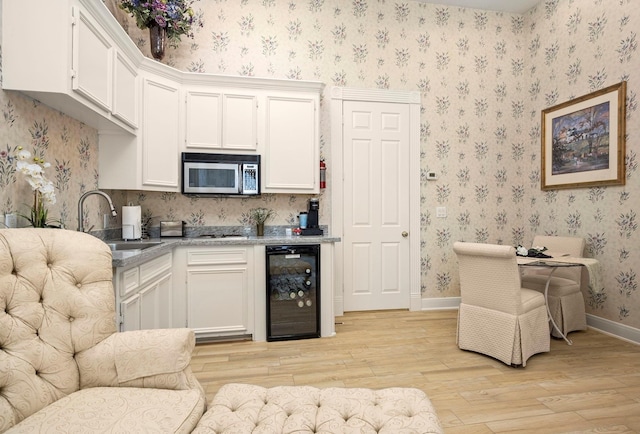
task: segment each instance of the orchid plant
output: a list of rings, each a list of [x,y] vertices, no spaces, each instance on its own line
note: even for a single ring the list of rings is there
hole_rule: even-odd
[[[48,210],[45,204],[56,204],[55,190],[53,184],[45,175],[44,170],[52,165],[38,157],[32,157],[31,153],[19,146],[16,158],[16,171],[24,175],[34,192],[34,198],[33,205],[28,216],[22,215],[34,227],[48,227],[50,223],[58,221],[50,221],[48,217]]]
[[[120,9],[128,12],[135,18],[137,27],[145,29],[156,25],[167,30],[167,38],[179,40],[181,35],[185,35],[192,38],[193,34],[191,28],[195,21],[195,14],[192,5],[195,0],[120,0],[118,5]]]

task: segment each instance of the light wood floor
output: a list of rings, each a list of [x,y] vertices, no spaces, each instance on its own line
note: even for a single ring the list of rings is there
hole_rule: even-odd
[[[486,356],[459,350],[455,343],[456,311],[420,312],[397,311],[351,312],[337,318],[336,337],[279,342],[230,342],[197,345],[191,366],[211,399],[221,385],[231,382],[251,383],[268,387],[276,385],[300,385],[379,388],[395,386],[416,387],[425,391],[430,398],[447,433],[554,433],[569,432],[592,433],[625,433],[640,432],[640,346],[620,340],[592,330],[571,333],[572,347],[561,340],[552,340],[550,353],[538,354],[529,359],[525,368],[513,368]]]

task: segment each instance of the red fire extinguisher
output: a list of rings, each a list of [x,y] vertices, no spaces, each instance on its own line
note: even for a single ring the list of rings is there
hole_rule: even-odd
[[[320,188],[322,189],[326,188],[326,165],[324,161],[325,160],[320,160]]]

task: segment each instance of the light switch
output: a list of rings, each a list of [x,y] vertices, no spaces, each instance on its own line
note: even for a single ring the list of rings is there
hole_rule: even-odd
[[[436,217],[439,218],[446,218],[447,214],[447,212],[446,207],[437,207],[436,210]]]

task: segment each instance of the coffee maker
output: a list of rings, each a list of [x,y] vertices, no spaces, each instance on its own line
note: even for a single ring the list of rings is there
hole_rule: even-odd
[[[301,229],[301,235],[323,235],[323,230],[319,226],[319,198],[311,198],[308,203],[307,222],[307,227]]]

